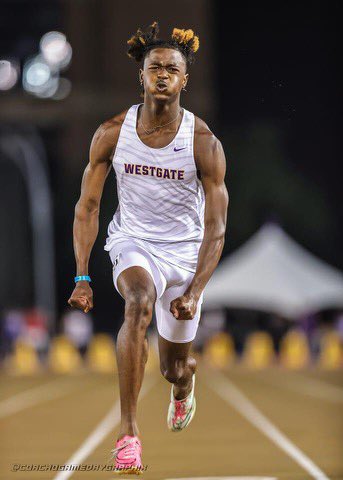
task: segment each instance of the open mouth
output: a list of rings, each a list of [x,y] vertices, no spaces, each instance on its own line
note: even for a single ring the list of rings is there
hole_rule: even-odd
[[[163,92],[163,91],[167,90],[168,86],[164,82],[160,82],[156,84],[156,88],[159,92]]]

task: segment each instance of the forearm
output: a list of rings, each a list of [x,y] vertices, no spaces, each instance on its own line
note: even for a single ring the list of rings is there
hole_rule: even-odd
[[[197,266],[195,274],[191,283],[185,293],[193,296],[198,299],[212,275],[218,263],[221,256],[225,240],[225,226],[214,223],[205,227],[204,237],[199,252]]]
[[[88,274],[88,265],[91,252],[92,249],[98,234],[99,226],[99,212],[97,208],[88,208],[78,202],[75,209],[75,214],[73,228],[74,251],[76,263],[76,275],[84,275]]]

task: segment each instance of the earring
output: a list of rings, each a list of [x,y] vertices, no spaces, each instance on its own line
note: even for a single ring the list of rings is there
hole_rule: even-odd
[[[186,92],[187,92],[186,88],[184,87],[181,89]]]

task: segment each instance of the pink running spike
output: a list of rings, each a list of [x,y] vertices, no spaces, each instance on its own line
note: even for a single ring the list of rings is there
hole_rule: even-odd
[[[144,468],[142,464],[141,457],[142,451],[141,442],[137,436],[132,436],[126,435],[116,442],[116,448],[111,452],[115,461],[115,472],[119,474],[139,474],[143,473]]]

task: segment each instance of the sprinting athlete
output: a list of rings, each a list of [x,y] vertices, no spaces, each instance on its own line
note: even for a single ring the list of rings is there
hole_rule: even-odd
[[[89,284],[88,265],[91,251],[98,233],[99,207],[105,180],[112,166],[116,174],[119,205],[109,226],[105,248],[109,253],[113,266],[113,278],[115,287],[125,301],[125,319],[119,332],[116,345],[121,405],[121,424],[114,454],[117,469],[122,473],[140,473],[142,466],[141,454],[142,450],[136,418],[137,399],[141,387],[148,350],[146,334],[155,307],[159,340],[160,369],[163,375],[172,385],[167,420],[169,430],[177,432],[188,426],[194,416],[196,405],[194,394],[196,361],[190,354],[191,345],[197,331],[204,289],[218,263],[223,248],[228,202],[228,195],[224,180],[226,164],[222,145],[204,122],[180,106],[180,94],[187,84],[189,75],[187,71],[199,46],[199,40],[192,30],[174,29],[170,40],[158,40],[158,25],[155,21],[145,32],[140,30],[128,40],[128,55],[142,64],[139,77],[144,93],[144,102],[133,106],[102,124],[95,133],[91,144],[89,161],[83,176],[80,198],[75,208],[74,231],[74,248],[77,268],[76,285],[68,303],[87,312],[93,308],[93,294]]]

